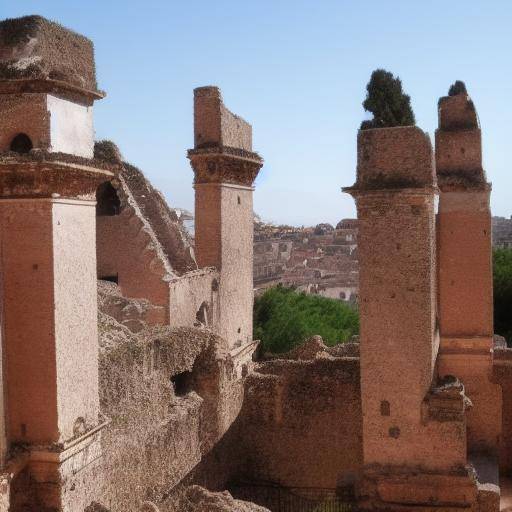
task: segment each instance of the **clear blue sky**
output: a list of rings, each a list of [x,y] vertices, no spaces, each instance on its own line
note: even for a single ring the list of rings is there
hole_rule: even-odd
[[[369,0],[253,0],[182,1],[170,0],[0,0],[0,18],[40,13],[94,39],[99,83],[109,96],[96,104],[95,118],[97,138],[110,138],[118,144],[126,159],[139,166],[174,206],[193,208],[192,174],[185,152],[193,144],[192,109],[192,88],[212,84],[221,86],[227,107],[253,124],[254,147],[266,160],[257,182],[254,210],[267,220],[310,225],[325,221],[333,223],[356,214],[352,199],[340,193],[340,187],[354,182],[357,128],[365,115],[361,105],[365,95],[365,87],[372,70],[381,66],[401,76],[406,93],[410,94],[418,125],[433,136],[437,121],[436,103],[455,79],[464,79],[477,108],[483,130],[484,164],[493,187],[493,214],[510,216],[511,172],[512,65],[512,1]]]

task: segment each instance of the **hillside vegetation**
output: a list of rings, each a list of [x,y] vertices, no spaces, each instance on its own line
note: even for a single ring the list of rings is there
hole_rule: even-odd
[[[493,254],[494,307],[494,333],[504,336],[507,340],[509,346],[512,346],[512,249],[494,249]]]
[[[261,340],[263,352],[281,353],[288,351],[312,335],[320,335],[326,344],[331,346],[346,341],[353,335],[358,334],[359,330],[359,319],[357,310],[352,306],[336,300],[314,295],[308,295],[280,285],[269,289],[261,296],[255,300],[254,311],[254,337]]]

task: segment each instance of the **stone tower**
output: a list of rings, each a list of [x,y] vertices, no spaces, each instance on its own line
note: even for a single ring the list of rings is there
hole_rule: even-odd
[[[32,16],[0,22],[0,241],[1,247],[3,354],[5,376],[3,382],[6,397],[7,439],[9,447],[22,446],[27,455],[25,475],[31,483],[31,494],[27,493],[20,481],[12,481],[13,510],[30,497],[37,510],[81,510],[90,502],[91,482],[101,452],[99,442],[101,423],[99,414],[95,227],[95,193],[97,185],[114,177],[114,170],[99,166],[93,159],[92,104],[103,94],[97,91],[92,43],[87,39],[43,18]]]
[[[195,252],[199,267],[215,267],[220,271],[218,315],[214,322],[220,335],[226,339],[231,350],[245,346],[252,341],[253,269],[253,183],[263,163],[262,159],[252,151],[252,128],[246,121],[231,113],[224,105],[218,87],[201,87],[194,90],[194,148],[188,152],[195,175]]]
[[[431,144],[428,135],[415,126],[362,130],[358,136],[358,160],[356,185],[345,190],[356,198],[359,224],[358,246],[360,267],[359,303],[360,307],[361,392],[363,415],[363,477],[360,490],[361,505],[367,508],[399,509],[405,506],[440,506],[448,501],[455,506],[467,506],[474,501],[475,487],[465,473],[466,456],[463,388],[459,383],[436,389],[436,362],[439,340],[436,323],[436,286],[435,203],[436,185]]]
[[[467,392],[473,403],[473,407],[468,413],[468,448],[470,452],[483,452],[496,455],[501,428],[501,388],[489,380],[492,368],[493,328],[492,267],[490,195],[491,188],[482,166],[481,130],[474,104],[466,92],[457,95],[440,98],[438,106],[439,127],[436,133],[436,162],[437,178],[440,191],[438,219],[439,301],[439,313],[441,342],[439,370],[441,374],[455,374],[463,381]]]

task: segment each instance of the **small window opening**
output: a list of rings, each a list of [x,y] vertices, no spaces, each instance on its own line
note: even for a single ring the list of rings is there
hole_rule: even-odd
[[[32,141],[29,136],[24,133],[19,133],[21,134],[16,135],[11,142],[10,146],[10,150],[17,153],[24,154],[28,153],[33,147]]]
[[[120,213],[121,204],[116,190],[109,181],[98,186],[96,193],[96,212],[97,216],[114,216]]]
[[[114,275],[110,275],[104,276],[99,277],[100,280],[112,282],[116,284],[118,284],[118,274]]]
[[[380,402],[380,410],[381,416],[390,416],[390,404],[388,401],[384,400]]]
[[[158,370],[160,367],[160,352],[161,344],[160,340],[155,340],[153,344],[152,356],[153,370]]]
[[[205,326],[209,326],[208,317],[208,304],[205,302],[203,302],[200,307],[196,314],[196,321]]]
[[[176,396],[181,397],[186,395],[192,391],[192,382],[193,384],[192,372],[186,371],[175,375],[171,377],[171,381],[173,385],[175,394]]]
[[[241,203],[241,199],[239,195],[237,199],[239,206]]]

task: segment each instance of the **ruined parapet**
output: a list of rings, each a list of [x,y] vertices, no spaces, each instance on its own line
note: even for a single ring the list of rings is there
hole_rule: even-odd
[[[93,45],[90,40],[40,16],[28,16],[22,18],[3,20],[0,25],[0,151],[28,152],[33,149],[55,153],[66,153],[87,158],[93,158],[93,139],[94,135],[92,111],[93,102],[105,95],[97,89]]]
[[[436,131],[436,169],[439,185],[443,189],[458,187],[486,188],[486,177],[482,165],[481,131],[475,107],[470,97],[465,92],[452,96],[441,97],[438,104],[438,117],[439,127]]]
[[[252,153],[252,130],[251,125],[241,118],[232,113],[224,106],[220,90],[216,87],[207,86],[205,87],[196,88],[194,92],[194,145],[195,149],[222,146],[236,148]]]
[[[435,180],[432,149],[428,135],[415,127],[399,127],[390,129],[359,130],[358,139],[357,180],[353,190],[369,191],[374,190],[405,189],[409,188],[416,189],[424,187],[431,188],[435,185]]]
[[[468,415],[468,450],[496,453],[501,433],[501,388],[491,381],[493,338],[492,254],[491,237],[490,188],[482,164],[481,131],[474,103],[465,91],[455,95],[441,98],[438,104],[439,126],[436,132],[436,170],[440,193],[437,220],[438,254],[438,280],[440,347],[439,376],[455,375],[464,383],[467,394],[474,404]]]
[[[195,253],[199,267],[214,267],[220,272],[219,287],[219,332],[227,341],[230,349],[236,349],[252,342],[253,270],[253,183],[263,163],[259,155],[252,151],[251,128],[245,121],[229,112],[223,104],[218,87],[201,87],[194,90],[194,131],[195,147],[187,152],[195,174]]]

